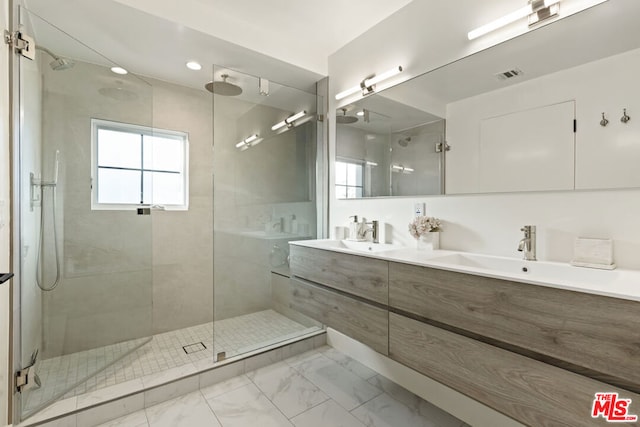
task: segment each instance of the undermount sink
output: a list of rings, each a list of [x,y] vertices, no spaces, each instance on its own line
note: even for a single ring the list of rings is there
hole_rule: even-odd
[[[618,271],[609,271],[575,267],[563,263],[540,261],[529,261],[513,258],[464,253],[457,253],[431,259],[431,263],[467,268],[484,270],[516,277],[527,277],[534,280],[551,278],[555,281],[578,282],[582,283],[603,284],[617,280],[620,275]]]
[[[374,243],[365,241],[361,241],[341,240],[339,242],[341,246],[347,249],[358,251],[367,252],[382,252],[396,249],[399,247],[396,245],[384,243]]]
[[[375,243],[367,241],[337,240],[324,240],[304,241],[304,245],[321,249],[336,250],[340,250],[349,252],[372,253],[383,252],[393,250],[399,248],[398,245],[383,243]]]

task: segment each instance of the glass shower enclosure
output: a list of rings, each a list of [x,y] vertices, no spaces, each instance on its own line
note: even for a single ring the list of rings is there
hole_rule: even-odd
[[[322,115],[323,97],[261,78],[214,65],[212,79],[214,131],[214,282],[215,346],[216,360],[247,353],[320,330],[320,325],[289,308],[288,241],[316,238],[318,222],[316,174],[318,170],[318,141],[322,141],[322,127],[318,120]]]
[[[19,305],[20,313],[19,362],[21,369],[33,365],[31,385],[18,395],[21,417],[27,417],[93,377],[85,386],[87,390],[98,387],[101,379],[97,374],[110,364],[146,343],[152,333],[152,229],[149,215],[138,215],[136,208],[124,211],[93,206],[92,200],[99,197],[92,166],[100,156],[103,162],[99,172],[104,183],[99,198],[105,202],[127,199],[127,190],[141,181],[143,173],[124,163],[105,136],[99,145],[92,132],[91,119],[130,123],[151,128],[153,115],[151,84],[133,75],[115,75],[110,70],[115,64],[24,8],[20,8],[20,26],[23,32],[33,36],[36,47],[34,60],[19,57],[19,142],[13,163],[19,166],[19,210],[18,219],[20,232],[14,249],[19,259]],[[119,174],[128,175],[133,185],[108,190],[108,181]]]
[[[211,67],[197,86],[135,74],[135,64],[121,64],[129,73],[36,13],[19,6],[19,30],[34,39],[35,57],[16,59],[14,156],[15,232],[14,249],[18,288],[15,322],[14,370],[30,368],[31,383],[15,394],[14,420],[21,421],[62,399],[79,410],[82,395],[111,386],[126,395],[140,390],[128,390],[126,384],[150,387],[201,371],[323,332],[321,325],[291,309],[288,264],[288,241],[318,237],[321,230],[318,175],[322,169],[323,96],[218,65]],[[142,14],[139,22],[151,31],[174,31],[175,24]],[[202,34],[179,27],[180,34],[202,39]]]

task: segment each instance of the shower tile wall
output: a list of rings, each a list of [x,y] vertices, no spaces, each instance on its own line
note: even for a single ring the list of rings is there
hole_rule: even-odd
[[[154,334],[213,321],[213,189],[212,106],[211,95],[203,90],[190,89],[157,81],[152,81],[154,97],[153,123],[155,127],[188,132],[190,148],[189,169],[189,211],[156,211],[152,213],[153,253],[153,320]]]
[[[58,148],[61,153],[59,196],[60,217],[64,216],[63,281],[57,290],[44,295],[44,357],[52,357],[213,321],[213,163],[216,176],[216,266],[216,319],[224,319],[271,308],[270,264],[269,253],[274,244],[287,249],[287,241],[307,237],[298,235],[262,236],[245,233],[264,229],[264,224],[272,218],[293,215],[313,234],[315,228],[315,203],[309,199],[308,167],[313,150],[306,148],[313,126],[303,126],[242,153],[235,149],[237,135],[249,131],[247,123],[270,127],[283,111],[228,98],[216,106],[216,159],[214,164],[212,144],[212,95],[204,90],[192,89],[149,79],[150,85],[128,81],[119,84],[139,95],[139,101],[123,103],[100,95],[98,89],[113,86],[117,78],[107,69],[79,61],[74,68],[63,72],[44,71],[45,93],[44,148],[49,156]],[[151,225],[140,222],[149,220],[149,216],[138,216],[132,211],[91,211],[89,177],[90,159],[90,118],[151,125],[158,128],[188,132],[190,147],[190,203],[188,211],[152,211]]]
[[[98,89],[115,84],[107,68],[79,62],[72,69],[55,72],[44,66],[43,149],[45,158],[53,158],[54,150],[60,150],[60,174],[58,184],[58,204],[63,223],[61,231],[63,280],[55,290],[43,294],[43,333],[42,356],[46,358],[151,335],[151,230],[149,216],[138,216],[132,211],[91,211],[91,117],[151,126],[151,88],[148,84],[128,78],[123,80],[124,87],[138,96],[137,100],[121,101],[99,95]]]
[[[58,356],[162,332],[213,321],[212,250],[212,156],[211,99],[209,93],[151,80],[153,87],[126,81],[123,87],[138,94],[138,103],[124,103],[99,95],[100,87],[112,87],[117,79],[108,69],[79,62],[73,69],[62,72],[45,71],[45,150],[61,151],[60,204],[64,204],[64,280],[57,290],[44,295],[44,357]],[[190,145],[190,205],[188,211],[154,211],[151,216],[137,216],[134,211],[91,211],[89,182],[90,154],[90,118],[99,118],[188,132]]]
[[[236,143],[251,134],[268,132],[272,125],[291,113],[271,107],[249,103],[231,97],[215,96],[214,113],[215,158],[214,163],[216,192],[215,205],[215,223],[216,231],[215,248],[216,266],[215,275],[216,319],[222,319],[266,309],[271,306],[270,253],[274,245],[288,251],[288,241],[304,238],[315,231],[315,202],[311,201],[308,176],[313,170],[310,166],[310,156],[314,153],[310,143],[313,126],[304,125],[266,140],[248,150],[242,152],[234,147]],[[266,231],[265,224],[294,214],[302,229],[306,228],[310,232],[294,234],[279,233],[275,230]]]

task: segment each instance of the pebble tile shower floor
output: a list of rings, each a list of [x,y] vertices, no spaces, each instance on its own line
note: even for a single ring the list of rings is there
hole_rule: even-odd
[[[62,396],[65,398],[80,395],[103,388],[177,367],[196,363],[202,360],[211,361],[215,352],[225,351],[227,358],[304,334],[319,329],[306,327],[272,310],[267,310],[259,312],[215,322],[215,343],[213,322],[160,334],[154,335],[150,341],[140,347],[148,338],[134,340],[58,357],[42,360],[36,369],[43,385],[40,389],[29,391],[23,404],[27,412],[33,411],[52,399]],[[128,352],[129,354],[77,386],[77,383],[98,367],[107,365]],[[183,347],[203,343],[206,349],[198,351],[194,346],[188,354]]]

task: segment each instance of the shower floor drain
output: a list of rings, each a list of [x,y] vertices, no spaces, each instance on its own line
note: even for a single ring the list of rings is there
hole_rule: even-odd
[[[189,354],[204,350],[206,349],[206,346],[201,342],[200,342],[188,345],[182,347],[186,354]]]

